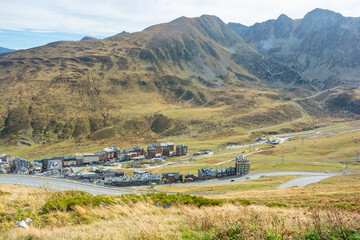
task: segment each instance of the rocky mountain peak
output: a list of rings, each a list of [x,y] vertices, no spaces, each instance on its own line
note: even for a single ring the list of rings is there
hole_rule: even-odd
[[[302,73],[303,77],[308,79],[317,85],[317,88],[328,88],[337,85],[341,82],[353,83],[360,80],[360,75],[358,69],[360,66],[360,46],[359,42],[360,30],[360,18],[351,18],[345,17],[338,13],[328,10],[317,8],[305,15],[303,19],[294,20],[283,14],[279,16],[277,20],[270,20],[250,26],[246,31],[236,31],[238,28],[244,29],[233,23],[228,25],[241,36],[246,42],[263,54],[280,61],[298,72]]]
[[[343,23],[345,19],[341,14],[328,10],[317,8],[310,12],[305,15],[300,24],[295,31],[295,35],[299,38],[320,30],[333,26],[339,25]]]
[[[82,38],[81,41],[92,40],[96,40],[96,38],[88,36],[86,36]]]
[[[285,14],[281,14],[275,22],[274,20],[274,34],[276,38],[288,38],[290,35],[294,27],[294,20],[290,18],[286,15]]]
[[[292,19],[285,14],[281,14],[276,20],[278,22],[285,22],[292,21]]]

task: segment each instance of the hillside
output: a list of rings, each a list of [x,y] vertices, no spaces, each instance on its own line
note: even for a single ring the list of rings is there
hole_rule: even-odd
[[[261,23],[257,23],[249,27],[236,23],[229,23],[228,25],[251,46],[266,56],[270,56],[286,65],[301,74],[301,76],[311,82],[312,88],[319,90],[327,89],[341,85],[351,85],[358,86],[360,79],[360,18],[349,17],[345,17],[338,13],[332,11],[321,9],[315,9],[305,15],[303,19],[294,20],[283,14],[279,16],[276,20],[269,20]]]
[[[235,128],[248,129],[290,121],[301,117],[303,110],[291,100],[295,95],[288,91],[284,94],[281,89],[271,89],[278,86],[296,88],[306,96],[310,91],[303,91],[300,87],[307,84],[298,73],[278,61],[263,55],[252,48],[223,22],[215,16],[204,15],[198,18],[181,17],[171,22],[150,27],[143,31],[130,34],[119,34],[102,40],[92,39],[84,41],[56,42],[40,47],[15,52],[0,57],[0,84],[2,95],[0,102],[0,125],[2,143],[25,145],[60,142],[70,139],[86,139],[92,141],[121,137],[122,142],[134,138],[141,142],[150,142],[165,136],[194,135],[200,136],[205,133],[216,135],[233,132]],[[189,111],[193,112],[185,120],[182,116]],[[266,115],[265,119],[258,118]]]

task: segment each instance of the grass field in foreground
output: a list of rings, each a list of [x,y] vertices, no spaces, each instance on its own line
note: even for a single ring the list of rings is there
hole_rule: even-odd
[[[128,201],[133,198],[119,198],[107,196],[92,196],[77,192],[53,192],[49,189],[37,189],[12,185],[0,185],[0,222],[1,230],[0,239],[358,239],[360,235],[360,175],[345,175],[328,178],[316,184],[301,188],[258,190],[241,191],[221,196],[210,196],[209,200],[173,195],[142,199],[137,197],[138,201]],[[27,217],[33,218],[33,222],[30,226],[30,230],[12,228],[16,221]],[[169,208],[158,208],[159,200],[163,205],[166,201],[170,206]],[[66,204],[68,208],[60,207],[56,208],[57,204]],[[174,204],[170,199],[177,199],[178,203]],[[184,201],[191,198],[193,202]],[[111,203],[110,199],[117,200]],[[201,203],[201,207],[196,206]]]
[[[360,174],[350,174],[348,175],[340,175],[327,178],[317,183],[312,184],[305,187],[296,187],[281,189],[275,189],[264,191],[260,190],[248,191],[240,191],[222,196],[210,196],[216,198],[237,198],[248,199],[255,203],[260,204],[271,202],[277,202],[286,204],[288,206],[293,206],[295,207],[304,206],[316,208],[317,207],[328,207],[332,206],[344,209],[353,209],[360,210]]]

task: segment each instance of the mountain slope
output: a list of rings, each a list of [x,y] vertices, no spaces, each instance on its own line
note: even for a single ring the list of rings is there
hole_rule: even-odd
[[[151,139],[160,135],[173,135],[194,133],[204,131],[218,131],[226,126],[233,127],[240,126],[237,119],[244,114],[250,115],[244,119],[254,119],[261,111],[263,114],[281,112],[292,107],[288,99],[277,90],[270,90],[266,88],[278,85],[291,87],[307,83],[301,76],[290,68],[271,58],[262,55],[251,47],[216,16],[205,15],[198,18],[188,18],[182,17],[169,23],[156,25],[137,33],[116,35],[102,40],[94,39],[85,41],[63,42],[56,42],[40,47],[16,52],[0,57],[0,85],[3,94],[0,101],[2,138],[7,141],[15,138],[21,144],[31,144],[35,142],[45,142],[60,141],[72,138],[108,139],[117,136],[128,136]],[[209,108],[216,115],[221,114],[228,117],[210,118],[210,120],[191,121],[191,124],[182,122],[175,117],[167,117],[168,111],[189,108]],[[287,121],[302,115],[296,107],[287,114],[282,114],[274,119],[275,122]],[[267,108],[268,98],[277,99]],[[254,126],[249,121],[241,126]],[[166,122],[164,126],[153,125]]]
[[[294,20],[283,14],[277,19],[255,24],[249,27],[234,23],[229,23],[229,26],[250,45],[265,55],[276,59],[297,72],[301,73],[303,78],[309,80],[316,89],[324,89],[329,88],[343,84],[358,84],[360,80],[360,18],[356,18],[344,17],[340,14],[328,10],[316,9],[306,14],[304,19]]]

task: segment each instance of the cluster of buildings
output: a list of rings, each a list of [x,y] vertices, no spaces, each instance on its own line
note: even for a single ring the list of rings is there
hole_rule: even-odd
[[[106,178],[113,177],[119,177],[124,176],[124,172],[122,171],[116,171],[108,169],[100,168],[95,169],[95,167],[92,171],[94,172],[85,174],[80,173],[72,174],[67,176],[68,179],[86,182],[95,182],[103,180]]]
[[[136,186],[145,185],[156,184],[160,184],[160,174],[147,173],[149,172],[142,170],[136,170],[134,171],[134,175],[133,177],[129,176],[109,177],[105,178],[103,182],[104,185],[120,186],[124,187],[125,186]]]
[[[47,172],[56,174],[60,172],[65,168],[73,166],[79,166],[105,163],[114,160],[120,161],[135,160],[141,160],[147,158],[165,157],[174,156],[182,156],[187,155],[187,145],[174,145],[174,143],[158,143],[156,144],[149,144],[146,152],[142,146],[135,146],[129,149],[126,149],[121,152],[119,147],[107,147],[100,151],[93,153],[78,154],[75,156],[69,156],[65,157],[63,156],[49,157],[39,160],[35,160],[33,163],[22,158],[4,154],[0,154],[0,173],[6,173],[31,174],[38,173],[38,174]]]
[[[151,144],[147,145],[147,149],[146,152],[142,146],[135,146],[131,148],[127,149],[124,149],[120,155],[119,153],[118,159],[121,161],[138,160],[158,158],[164,157],[179,156],[183,156],[187,155],[187,149],[188,149],[187,145],[174,145],[174,143],[170,142],[166,143],[161,143]]]
[[[123,161],[134,160],[141,160],[146,158],[145,153],[145,152],[142,146],[134,146],[134,147],[127,149],[123,150],[122,154],[119,155],[119,160]]]
[[[235,167],[224,168],[218,169],[210,168],[206,167],[198,170],[198,174],[197,176],[193,174],[189,173],[183,176],[178,172],[164,173],[163,172],[160,179],[160,174],[153,174],[143,170],[136,169],[134,172],[134,177],[124,175],[116,177],[106,177],[103,182],[104,185],[123,186],[121,187],[129,186],[148,185],[156,183],[157,184],[162,183],[166,184],[171,183],[190,182],[200,180],[206,180],[210,179],[227,177],[236,176],[240,176],[248,174],[250,170],[250,161],[246,157],[242,156],[237,156],[235,162]]]
[[[183,156],[187,155],[187,151],[188,149],[187,145],[176,145],[175,147],[174,143],[170,142],[166,143],[162,143],[152,144],[147,145],[147,153],[146,153],[148,158],[154,158],[164,156],[168,157],[171,156]]]
[[[203,168],[198,170],[198,179],[200,180],[204,180],[216,178],[220,178],[238,175],[239,176],[245,175],[249,173],[250,169],[250,161],[245,157],[241,155],[242,156],[237,156],[235,160],[235,167],[223,168],[219,169],[209,168]]]
[[[2,154],[0,156],[0,173],[7,173],[24,174],[37,173],[41,171],[41,166],[38,165],[40,164],[33,163],[24,159],[20,157],[15,157],[10,155]]]
[[[117,159],[120,153],[120,147],[109,147],[95,153],[79,154],[75,156],[63,157],[47,157],[41,160],[35,160],[34,163],[39,163],[42,167],[41,172],[57,170],[60,170],[65,167],[75,166],[79,166],[84,165],[96,163],[96,164],[100,163],[104,163],[113,159]]]
[[[25,159],[4,154],[0,154],[0,173],[34,174],[39,173],[56,176],[56,175],[75,180],[94,182],[106,185],[119,186],[134,186],[165,183],[190,182],[200,180],[204,180],[249,174],[250,168],[250,162],[245,156],[236,156],[235,167],[216,169],[207,167],[198,170],[198,176],[190,173],[183,176],[178,172],[155,174],[142,170],[134,170],[134,176],[126,176],[124,172],[93,168],[94,173],[88,174],[73,173],[69,167],[105,163],[114,160],[132,160],[148,158],[156,159],[156,158],[187,155],[187,145],[174,145],[174,143],[169,142],[167,143],[148,144],[146,152],[141,146],[136,146],[129,149],[126,149],[121,152],[119,147],[108,147],[95,153],[83,154],[79,154],[75,156],[61,157],[47,157],[41,160],[35,160],[34,162],[26,161]],[[198,154],[209,154],[206,152]]]

